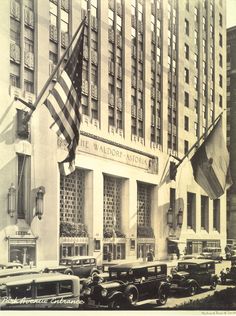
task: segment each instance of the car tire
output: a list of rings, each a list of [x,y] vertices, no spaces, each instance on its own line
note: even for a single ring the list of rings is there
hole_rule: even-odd
[[[123,305],[123,303],[121,299],[119,298],[115,298],[117,299],[113,299],[110,303],[109,301],[108,307],[109,309],[114,310],[118,310],[122,309]]]
[[[166,304],[168,297],[168,293],[165,289],[161,289],[159,293],[159,297],[157,301],[157,304],[160,306],[162,306]]]
[[[215,290],[217,285],[217,281],[213,279],[211,282],[210,289]]]
[[[198,288],[197,284],[193,283],[192,282],[189,286],[188,291],[189,296],[192,296],[196,294],[198,289]]]
[[[129,303],[129,304],[134,305],[138,300],[138,292],[137,288],[133,285],[128,285],[124,292],[124,294],[127,299]]]

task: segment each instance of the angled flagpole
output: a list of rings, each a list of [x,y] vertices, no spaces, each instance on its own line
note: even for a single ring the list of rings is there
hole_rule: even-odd
[[[184,158],[178,159],[178,163],[173,165],[173,168],[171,172],[172,174],[171,179],[174,180],[175,180],[176,172],[177,172],[177,168],[181,165],[184,160],[192,151],[197,145],[208,133],[211,128],[215,126],[217,122],[220,118],[222,116],[223,112],[227,110],[228,109],[224,109],[217,117],[208,128],[205,133],[203,133],[200,137],[191,147],[183,157]]]
[[[65,57],[73,43],[75,39],[82,27],[86,20],[87,16],[85,16],[78,28],[74,34],[70,42],[65,51],[61,57],[58,63],[52,72],[42,89],[36,99],[31,109],[26,115],[23,121],[24,124],[27,124],[36,108],[38,104],[42,98],[48,87],[62,63]]]

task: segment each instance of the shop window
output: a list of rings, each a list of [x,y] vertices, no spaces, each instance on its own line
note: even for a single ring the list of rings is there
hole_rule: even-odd
[[[35,266],[36,264],[36,245],[34,240],[31,241],[33,242],[29,245],[25,244],[18,244],[18,240],[10,242],[9,262],[18,262],[23,264],[24,265]]]
[[[9,288],[9,290],[11,299],[29,298],[31,298],[33,294],[32,291],[32,286],[30,285],[16,285]]]

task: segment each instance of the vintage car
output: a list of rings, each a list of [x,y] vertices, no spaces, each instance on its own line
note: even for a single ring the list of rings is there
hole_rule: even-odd
[[[109,277],[108,281],[104,282],[98,276],[98,280],[94,280],[90,283],[84,284],[81,293],[82,300],[89,306],[108,306],[109,309],[117,309],[130,308],[138,302],[148,299],[155,299],[158,305],[164,305],[166,302],[168,297],[170,284],[167,281],[167,265],[156,262],[137,262],[131,263],[118,264],[109,268]]]
[[[220,247],[204,247],[202,252],[201,255],[202,258],[215,260],[220,262],[222,261],[224,256]]]
[[[236,256],[232,256],[231,259],[231,266],[232,267],[221,270],[220,275],[221,284],[226,284],[228,280],[230,280],[234,282],[236,282]]]
[[[9,263],[0,264],[0,271],[4,269],[17,269],[21,268],[19,269],[23,268],[23,265],[21,263],[13,262],[7,262]]]
[[[34,274],[14,276],[0,279],[0,310],[30,310],[34,309],[39,310],[44,309],[63,309],[67,308],[74,309],[78,309],[80,304],[79,296],[80,294],[80,282],[79,278],[75,276],[65,275],[58,273],[53,274],[44,273],[40,274]]]
[[[199,291],[202,286],[210,286],[211,289],[215,289],[217,285],[218,281],[218,277],[215,273],[215,263],[213,260],[197,259],[188,260],[180,261],[176,269],[172,271],[172,274],[170,290],[176,292],[187,292],[191,296],[195,294]]]
[[[98,274],[100,271],[97,266],[96,259],[96,258],[89,256],[74,256],[72,257],[66,257],[62,259],[61,260],[60,265],[55,267],[48,267],[44,269],[44,272],[58,272],[66,274],[79,276],[81,278],[86,278],[94,274]]]
[[[18,276],[19,275],[29,274],[42,273],[42,269],[38,268],[30,268],[26,267],[28,268],[14,269],[6,269],[0,270],[0,279],[2,278]]]

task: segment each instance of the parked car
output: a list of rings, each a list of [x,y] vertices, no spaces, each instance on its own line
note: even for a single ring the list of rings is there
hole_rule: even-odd
[[[20,269],[6,269],[0,270],[0,279],[3,278],[16,276],[20,275],[29,274],[42,273],[42,269],[36,268],[22,268]]]
[[[226,284],[228,280],[230,280],[234,282],[236,282],[236,256],[232,256],[231,259],[231,266],[232,267],[221,270],[220,274],[221,284]]]
[[[220,247],[204,247],[202,252],[201,255],[202,257],[206,259],[210,259],[215,260],[221,262],[223,260],[224,254],[223,255],[222,251]]]
[[[0,279],[0,310],[30,310],[34,309],[38,310],[43,309],[78,309],[80,301],[79,300],[79,279],[78,277],[59,274],[51,274],[44,273],[38,274],[23,275],[7,278]]]
[[[81,292],[81,299],[89,306],[107,306],[111,309],[129,308],[138,302],[147,299],[156,299],[156,303],[163,306],[166,302],[168,297],[170,284],[167,281],[167,265],[154,262],[136,262],[134,263],[125,263],[109,267],[109,277],[108,281],[99,280],[99,276],[92,282],[84,285]]]
[[[0,264],[0,270],[7,269],[17,269],[21,268],[19,269],[23,268],[23,265],[21,263],[13,262],[7,262],[9,263]]]
[[[89,256],[76,256],[72,257],[66,257],[62,259],[61,260],[60,265],[55,267],[48,267],[44,269],[44,272],[58,272],[66,274],[79,276],[81,278],[86,278],[94,274],[96,274],[100,273],[100,271],[97,266],[96,259],[96,258]]]
[[[213,260],[197,259],[190,260],[186,260],[179,262],[177,267],[175,271],[172,271],[172,274],[170,290],[176,292],[187,292],[191,296],[195,294],[199,291],[202,286],[210,286],[211,289],[215,289],[217,285],[218,281],[218,277],[215,273],[215,263]]]

